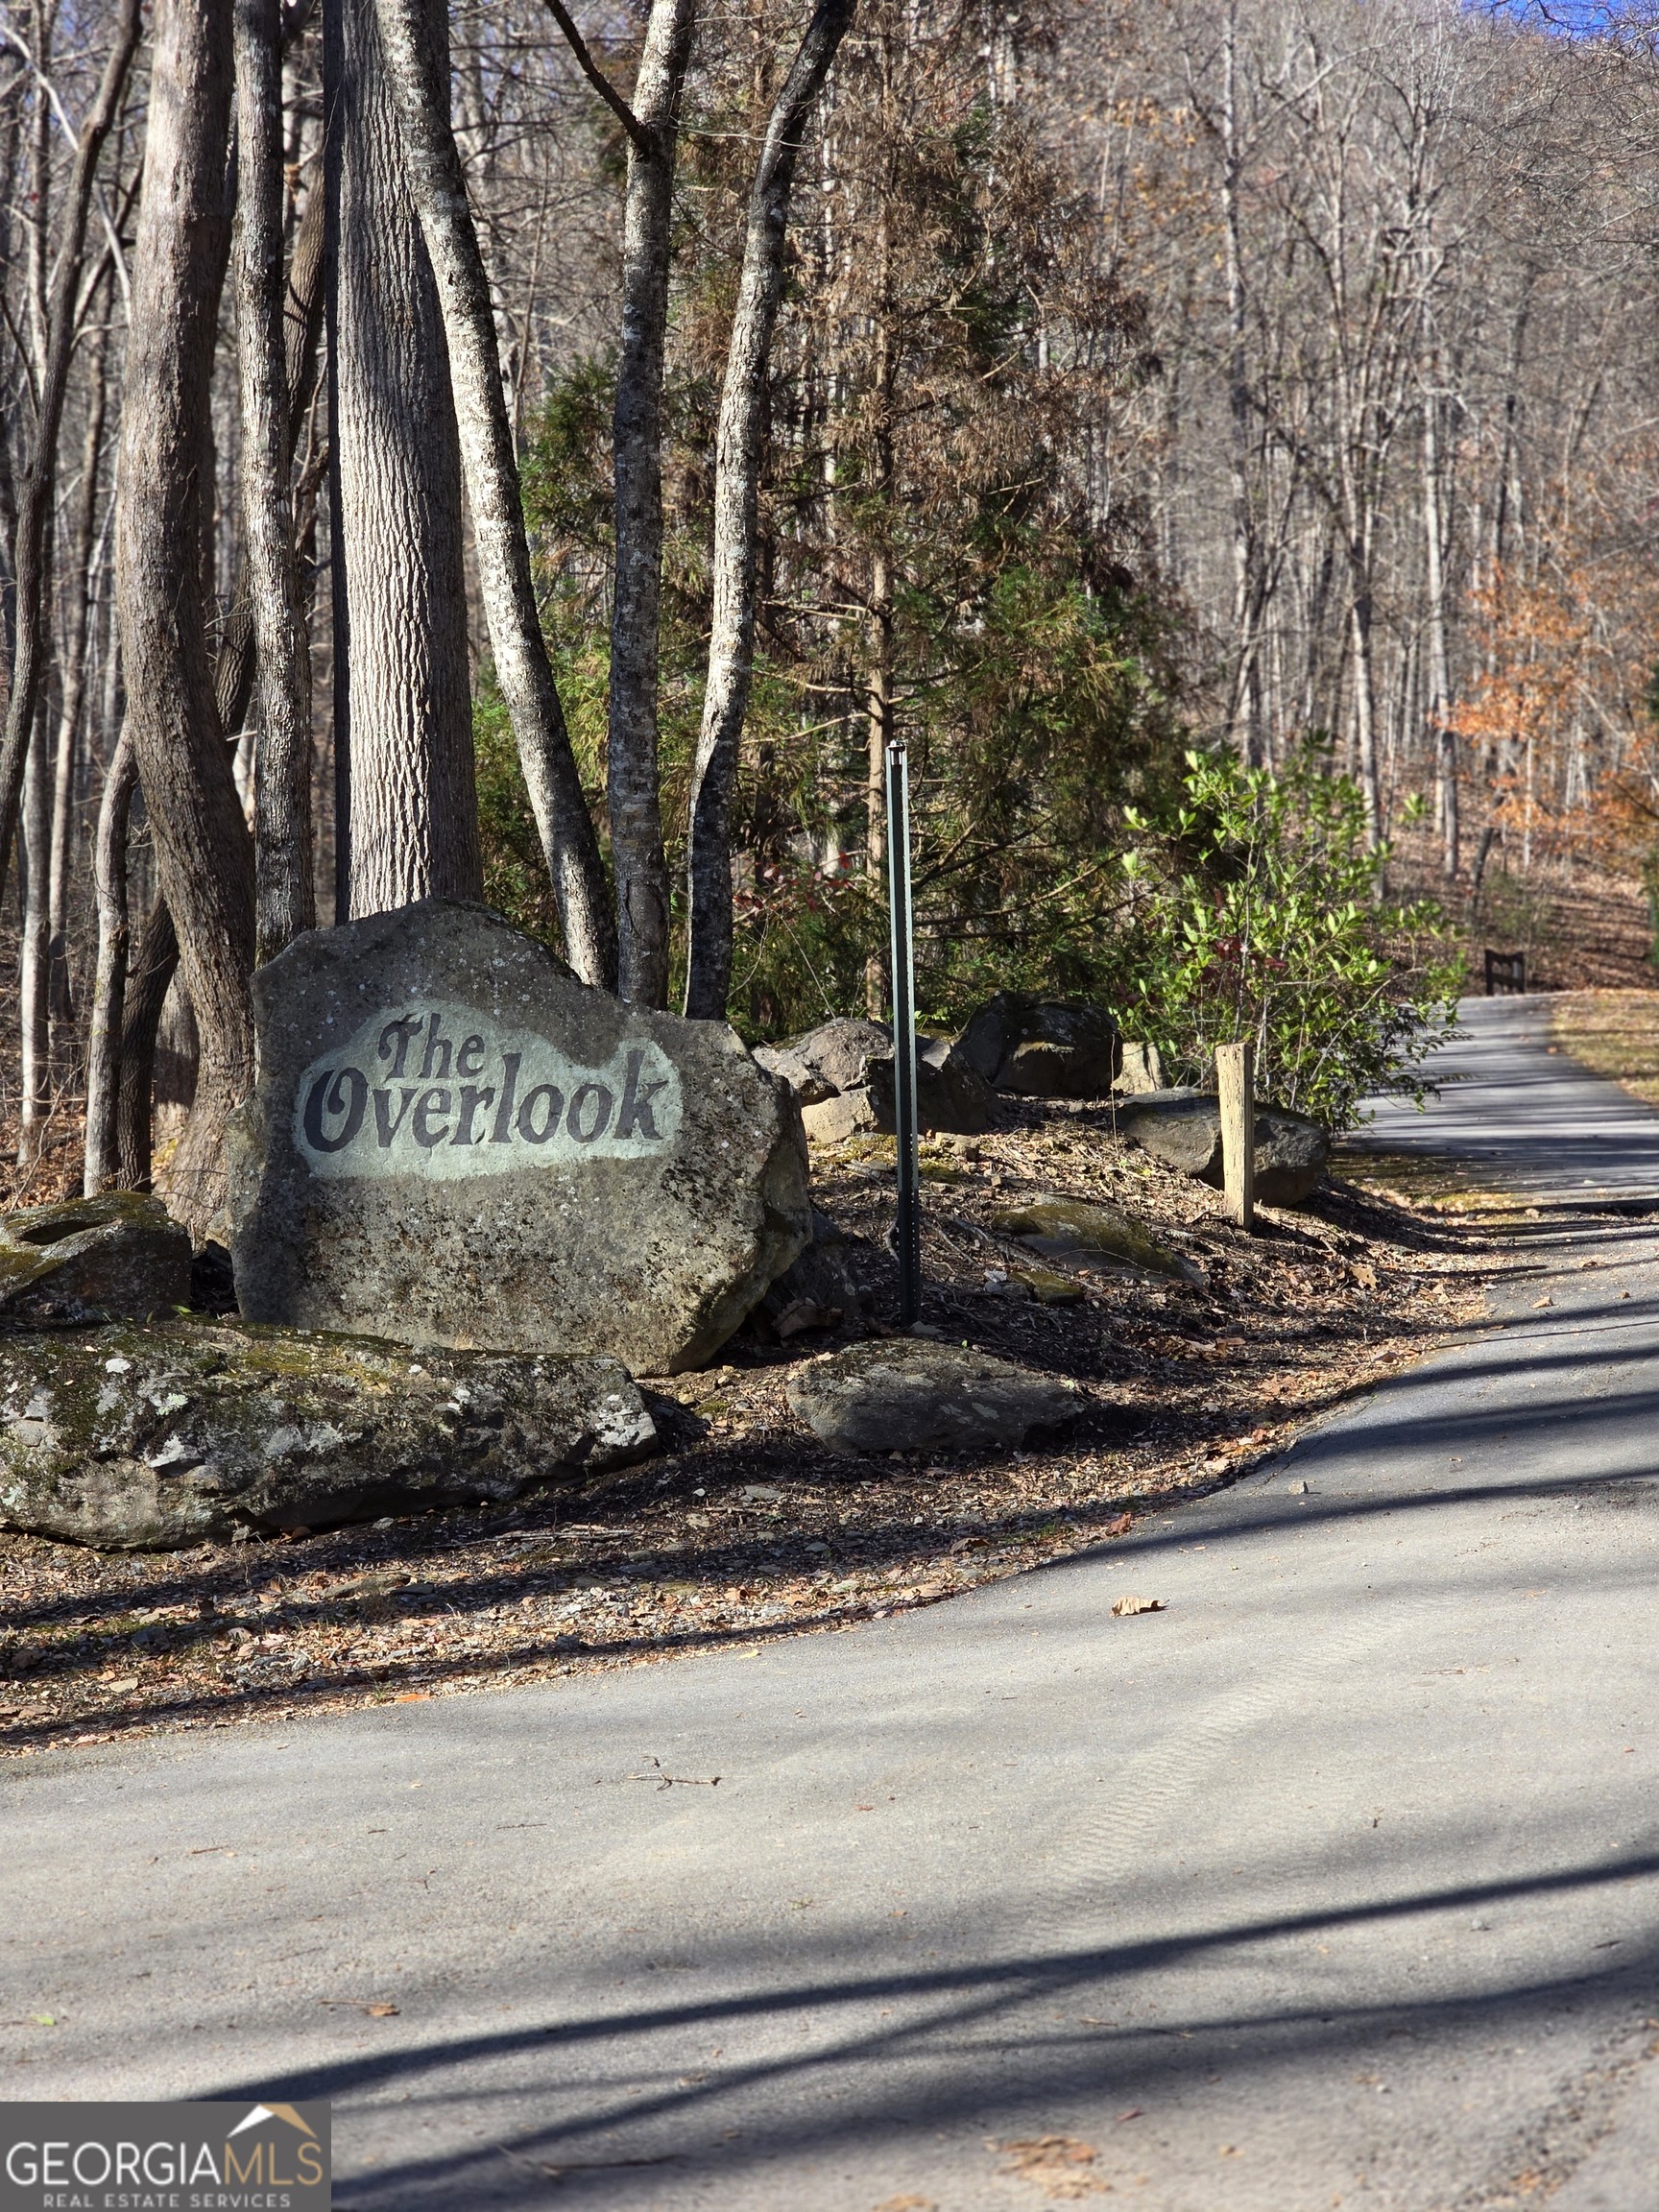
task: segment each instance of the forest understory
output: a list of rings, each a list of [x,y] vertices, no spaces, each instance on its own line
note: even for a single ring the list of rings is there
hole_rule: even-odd
[[[929,1144],[925,1161],[926,1329],[1078,1383],[1080,1411],[1070,1428],[1029,1451],[990,1458],[836,1459],[787,1412],[782,1397],[791,1368],[843,1338],[818,1330],[781,1346],[744,1330],[715,1370],[645,1384],[665,1445],[659,1456],[577,1492],[530,1494],[508,1510],[476,1508],[179,1554],[109,1555],[14,1534],[0,1538],[0,1747],[12,1756],[160,1731],[287,1721],[301,1716],[759,1646],[781,1635],[845,1629],[1043,1566],[1125,1534],[1137,1522],[1238,1479],[1311,1422],[1481,1320],[1486,1286],[1499,1273],[1526,1269],[1525,1210],[1497,1190],[1472,1190],[1451,1165],[1352,1152],[1304,1211],[1263,1210],[1252,1237],[1225,1219],[1219,1196],[1115,1139],[1107,1108],[1034,1101],[1007,1109],[1009,1125],[960,1149]],[[1031,1256],[989,1226],[998,1211],[1052,1191],[1122,1205],[1200,1269],[1204,1286],[1115,1274],[1076,1274],[1065,1305],[1011,1297],[995,1279]],[[815,1154],[814,1197],[846,1232],[875,1299],[871,1329],[891,1334],[898,1283],[883,1242],[892,1209],[891,1143],[868,1139]]]

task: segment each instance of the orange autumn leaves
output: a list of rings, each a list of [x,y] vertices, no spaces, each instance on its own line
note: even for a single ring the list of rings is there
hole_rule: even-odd
[[[1659,654],[1659,577],[1639,545],[1557,557],[1529,569],[1520,565],[1499,565],[1473,594],[1472,675],[1453,714],[1453,726],[1468,750],[1470,775],[1489,795],[1489,816],[1511,849],[1528,857],[1592,856],[1616,869],[1639,867],[1659,839],[1659,731],[1650,702]]]

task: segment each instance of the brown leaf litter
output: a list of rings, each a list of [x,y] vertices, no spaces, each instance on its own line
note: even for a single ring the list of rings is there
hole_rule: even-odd
[[[665,1442],[661,1456],[584,1489],[304,1536],[169,1554],[113,1555],[14,1534],[0,1539],[0,1748],[17,1754],[151,1732],[245,1724],[723,1650],[747,1651],[784,1634],[843,1629],[940,1600],[1126,1534],[1136,1521],[1221,1485],[1280,1449],[1305,1425],[1479,1318],[1485,1281],[1521,1259],[1497,1236],[1503,1201],[1468,1194],[1432,1166],[1356,1160],[1302,1212],[1264,1211],[1251,1238],[1224,1219],[1219,1196],[1115,1140],[1107,1108],[1033,1100],[1007,1109],[1012,1125],[982,1139],[928,1142],[923,1157],[927,1331],[1075,1382],[1080,1414],[1067,1431],[1025,1451],[978,1458],[910,1455],[854,1462],[833,1457],[787,1412],[783,1392],[792,1366],[842,1339],[819,1328],[778,1340],[745,1330],[716,1369],[645,1385]],[[1050,1192],[1122,1205],[1195,1265],[1201,1284],[1068,1266],[1070,1303],[1019,1294],[1023,1249],[990,1226],[998,1212]],[[897,1271],[884,1243],[892,1214],[892,1142],[862,1140],[814,1157],[815,1198],[845,1231],[875,1301],[869,1326],[892,1331]]]

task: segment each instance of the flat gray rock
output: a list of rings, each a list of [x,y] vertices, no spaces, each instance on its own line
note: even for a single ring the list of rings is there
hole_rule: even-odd
[[[1202,1284],[1203,1270],[1157,1238],[1131,1215],[1113,1206],[1047,1195],[994,1214],[991,1226],[999,1234],[1012,1238],[1045,1258],[1086,1266],[1101,1264]]]
[[[831,1451],[848,1456],[933,1450],[968,1452],[1018,1448],[1032,1430],[1058,1426],[1076,1416],[1084,1403],[1075,1385],[1029,1372],[985,1354],[913,1338],[894,1338],[828,1352],[796,1370],[785,1388],[788,1407]]]
[[[575,981],[554,957],[482,906],[436,901],[302,936],[253,977],[260,1061],[258,1087],[230,1127],[231,1244],[240,1310],[252,1321],[387,1335],[406,1342],[613,1356],[634,1373],[671,1373],[705,1363],[809,1239],[805,1149],[789,1092],[760,1069],[727,1024],[641,1010]]]
[[[1218,1189],[1224,1185],[1219,1109],[1216,1095],[1190,1089],[1168,1089],[1128,1097],[1116,1104],[1116,1122],[1118,1133],[1172,1166]],[[1330,1152],[1330,1136],[1319,1122],[1291,1109],[1256,1103],[1255,1195],[1264,1205],[1294,1207],[1310,1196],[1324,1172]]]
[[[75,1323],[170,1314],[190,1304],[192,1261],[190,1238],[156,1198],[134,1192],[118,1191],[19,1211],[0,1218],[0,1316],[11,1321],[60,1320]]]
[[[476,1501],[508,1501],[532,1484],[580,1481],[650,1452],[658,1434],[637,1389],[619,1362],[445,1351],[412,1360],[407,1348],[382,1340],[253,1328],[219,1320],[35,1333],[0,1338],[0,1523],[31,1533],[115,1549],[173,1549],[254,1531],[321,1527]]]

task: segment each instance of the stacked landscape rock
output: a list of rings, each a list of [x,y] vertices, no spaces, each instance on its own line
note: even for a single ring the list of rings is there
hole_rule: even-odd
[[[1119,1067],[1121,1047],[1118,1027],[1109,1012],[1089,1001],[1047,1001],[1023,993],[998,993],[974,1016],[956,1042],[959,1053],[994,1090],[1023,1095],[1082,1097],[1102,1096],[1111,1090]]]
[[[891,1032],[873,1021],[840,1017],[778,1046],[757,1046],[755,1057],[760,1065],[787,1084],[801,1109],[805,1133],[818,1142],[839,1142],[859,1135],[893,1133],[895,1126],[894,1055]],[[917,1037],[919,1126],[931,1133],[981,1134],[990,1124],[990,1088],[950,1038]]]

